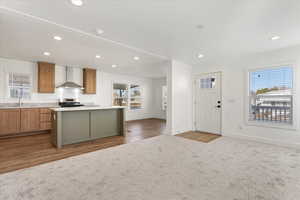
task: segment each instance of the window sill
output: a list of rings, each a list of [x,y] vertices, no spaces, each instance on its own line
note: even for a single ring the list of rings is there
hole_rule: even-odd
[[[272,128],[288,130],[296,130],[296,128],[294,124],[282,124],[274,122],[257,121],[248,121],[247,120],[246,125],[251,126],[253,126],[265,128]]]
[[[129,111],[139,111],[143,109],[144,108],[137,108],[133,109],[129,108]]]

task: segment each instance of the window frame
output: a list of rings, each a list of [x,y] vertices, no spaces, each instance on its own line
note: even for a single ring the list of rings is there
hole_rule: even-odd
[[[128,94],[126,100],[127,98],[127,105],[123,107],[125,107],[128,111],[139,111],[143,109],[144,109],[144,88],[142,84],[132,82],[128,83],[128,82],[117,81],[113,81],[111,86],[112,90],[112,97],[111,101],[113,105],[114,97],[114,84],[122,84],[127,86],[127,90]],[[130,105],[131,101],[131,85],[138,85],[140,87],[141,95],[140,97],[133,97],[141,100],[141,106],[140,108],[132,109]]]
[[[128,109],[132,111],[137,111],[143,109],[144,100],[143,95],[143,88],[141,84],[129,83],[128,86],[129,86],[128,89]],[[137,85],[139,87],[141,94],[139,97],[132,97],[131,94],[131,86],[133,85]],[[132,98],[139,99],[141,103],[141,104],[140,108],[134,108],[136,109],[131,108],[131,102],[132,102],[131,100]]]
[[[127,105],[122,107],[128,108],[129,102],[128,103],[129,99],[129,94],[128,83],[126,83],[119,81],[113,81],[111,85],[111,98],[112,96],[111,102],[112,106],[114,106],[113,101],[114,103],[114,84],[119,84],[126,85],[128,94],[127,95],[127,99],[126,97],[127,101]]]
[[[30,100],[32,99],[33,91],[33,79],[32,75],[28,73],[16,72],[7,72],[6,77],[6,95],[8,99],[18,99],[20,98],[26,100]],[[27,86],[22,86],[10,85],[10,76],[14,76],[15,75],[19,75],[28,76],[29,80],[29,85]],[[19,89],[28,89],[29,91],[29,97],[20,96],[18,97],[12,97],[10,91],[12,88]]]
[[[297,109],[297,101],[298,99],[296,94],[297,88],[296,79],[297,73],[296,62],[292,61],[294,62],[284,62],[271,65],[261,65],[264,67],[257,67],[247,68],[246,71],[245,75],[246,85],[244,92],[245,92],[244,98],[244,118],[245,124],[249,126],[253,126],[269,128],[285,129],[290,130],[296,130],[298,126]],[[293,71],[292,90],[293,101],[292,104],[292,123],[290,124],[282,124],[274,122],[259,121],[255,121],[249,120],[250,108],[249,110],[250,102],[250,81],[250,76],[251,72],[254,72],[259,70],[276,69],[277,69],[284,66],[289,67],[291,67]]]

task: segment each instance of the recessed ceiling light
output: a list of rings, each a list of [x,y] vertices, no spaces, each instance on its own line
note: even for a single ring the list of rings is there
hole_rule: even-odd
[[[272,39],[270,40],[276,40],[280,39],[280,36],[274,36],[270,38]]]
[[[103,34],[105,32],[101,29],[96,29],[96,33],[99,35]]]
[[[134,60],[138,60],[141,59],[137,56],[134,56],[133,58]]]
[[[99,59],[100,58],[102,57],[99,55],[94,56]]]
[[[44,52],[43,54],[46,56],[50,56],[52,54],[49,52]]]
[[[71,0],[71,3],[76,6],[82,6],[83,5],[83,1],[81,0]]]
[[[202,54],[198,54],[198,58],[203,58],[205,56]]]
[[[195,27],[198,29],[203,29],[204,27],[204,26],[200,24]]]
[[[113,63],[112,68],[116,68],[118,66],[114,64]]]
[[[54,36],[54,39],[60,41],[62,40],[62,37],[58,36]]]

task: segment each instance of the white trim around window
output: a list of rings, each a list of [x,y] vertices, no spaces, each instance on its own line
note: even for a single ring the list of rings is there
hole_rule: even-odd
[[[299,124],[297,116],[297,111],[298,105],[297,101],[298,99],[296,93],[297,89],[296,78],[298,71],[296,66],[296,62],[282,62],[284,63],[280,63],[272,65],[267,66],[267,65],[261,67],[257,67],[247,68],[244,74],[245,74],[245,79],[244,100],[244,120],[246,125],[250,126],[254,126],[270,128],[287,129],[293,130],[297,129]],[[249,107],[250,103],[249,99],[250,99],[249,91],[250,87],[250,73],[259,70],[270,69],[274,69],[286,66],[293,68],[292,92],[293,97],[292,106],[292,124],[283,124],[275,122],[257,121],[250,121],[249,118],[250,111]]]

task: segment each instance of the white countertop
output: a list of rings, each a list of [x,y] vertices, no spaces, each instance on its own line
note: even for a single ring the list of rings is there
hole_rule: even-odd
[[[72,111],[77,111],[94,110],[99,110],[116,109],[125,109],[125,107],[123,106],[112,106],[108,107],[100,106],[83,106],[81,107],[68,107],[56,108],[52,108],[52,110],[57,112]]]
[[[3,109],[1,110],[10,109],[26,109],[41,108],[50,108],[48,109],[53,108],[53,109],[55,108],[59,108],[59,106],[44,106],[40,105],[42,106],[19,106],[21,107],[17,106],[6,106],[4,107],[0,106],[0,110]]]
[[[56,108],[60,106],[56,103],[42,103],[38,102],[40,103],[34,103],[36,102],[30,103],[22,102],[20,106],[19,103],[0,103],[0,109],[19,109],[36,108]]]

